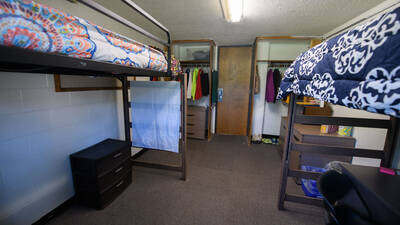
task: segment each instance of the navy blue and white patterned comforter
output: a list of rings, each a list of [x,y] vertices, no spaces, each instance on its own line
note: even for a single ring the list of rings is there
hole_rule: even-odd
[[[324,42],[301,54],[289,68],[284,75],[277,98],[283,98],[292,92],[298,95],[310,96],[328,102],[354,108],[400,117],[400,7],[378,18],[356,27]]]

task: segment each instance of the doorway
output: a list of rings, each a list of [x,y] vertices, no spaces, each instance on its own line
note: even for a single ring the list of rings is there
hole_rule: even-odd
[[[251,76],[252,54],[252,46],[236,46],[234,47],[219,47],[218,67],[219,75],[219,88],[223,88],[223,96],[222,101],[218,102],[217,107],[217,118],[216,133],[219,134],[236,135],[247,136],[249,105],[250,84]]]

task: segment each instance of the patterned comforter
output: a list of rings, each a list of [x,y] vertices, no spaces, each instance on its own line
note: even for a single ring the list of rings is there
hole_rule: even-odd
[[[354,108],[400,117],[400,8],[396,9],[326,41],[301,54],[285,72],[277,98],[283,98],[292,92],[298,95],[310,96],[328,102]]]
[[[0,0],[0,44],[8,46],[15,46],[28,49],[45,52],[61,53],[72,57],[92,59],[130,66],[160,71],[167,71],[167,61],[162,52],[145,45],[109,31],[88,21],[62,12],[58,10],[32,1],[24,0]]]

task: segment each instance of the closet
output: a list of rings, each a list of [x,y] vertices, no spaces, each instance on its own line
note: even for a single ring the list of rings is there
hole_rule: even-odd
[[[301,53],[309,49],[311,43],[315,43],[319,40],[303,37],[296,37],[280,36],[278,37],[256,37],[254,44],[254,55],[253,66],[254,75],[252,92],[253,100],[252,113],[252,118],[250,126],[250,136],[253,141],[260,141],[263,135],[279,136],[280,133],[281,117],[287,115],[287,104],[282,103],[282,101],[266,101],[275,97],[277,90],[267,90],[272,86],[267,84],[268,74],[277,70],[280,75],[278,81],[282,78],[285,71],[296,58]],[[267,94],[275,93],[275,96],[267,96]]]
[[[188,73],[188,86],[187,101],[188,105],[187,118],[187,137],[190,138],[210,140],[211,136],[212,95],[212,84],[214,65],[215,42],[212,40],[204,39],[202,40],[176,40],[172,41],[172,52],[177,59],[179,60],[184,73]]]

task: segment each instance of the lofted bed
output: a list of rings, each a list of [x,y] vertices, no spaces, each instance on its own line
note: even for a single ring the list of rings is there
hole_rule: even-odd
[[[281,83],[278,99],[290,97],[288,122],[284,151],[279,196],[278,209],[284,209],[284,201],[323,206],[322,198],[309,197],[287,193],[286,190],[288,177],[300,178],[317,180],[323,173],[289,169],[290,151],[322,154],[328,155],[354,156],[380,159],[382,167],[390,167],[393,154],[394,143],[400,112],[400,8],[397,8],[375,19],[357,26],[322,43],[301,54],[286,71]],[[387,129],[385,144],[383,150],[339,147],[311,144],[298,143],[293,137],[294,123],[317,125],[336,125]],[[297,106],[296,102],[299,96],[309,96],[330,103],[390,116],[389,120],[362,118],[333,117],[301,115],[297,113]]]
[[[168,77],[174,80],[179,80],[181,92],[186,94],[186,77],[176,72],[176,61],[171,60],[171,42],[169,30],[137,5],[130,0],[121,0],[127,7],[137,12],[164,32],[167,40],[162,39],[152,34],[94,1],[90,0],[79,0],[75,1],[83,4],[164,46],[168,50],[165,54],[159,49],[141,43],[108,30],[91,22],[50,7],[32,1],[12,0],[1,0],[0,5],[0,71],[9,72],[41,73],[70,75],[114,77],[122,82],[123,109],[125,139],[131,143],[131,123],[130,112],[131,105],[128,92],[129,86],[128,77]],[[181,159],[181,165],[168,165],[138,162],[132,159],[134,165],[171,170],[182,172],[182,179],[186,180],[186,99],[184,94],[181,94],[180,121],[179,155]]]

